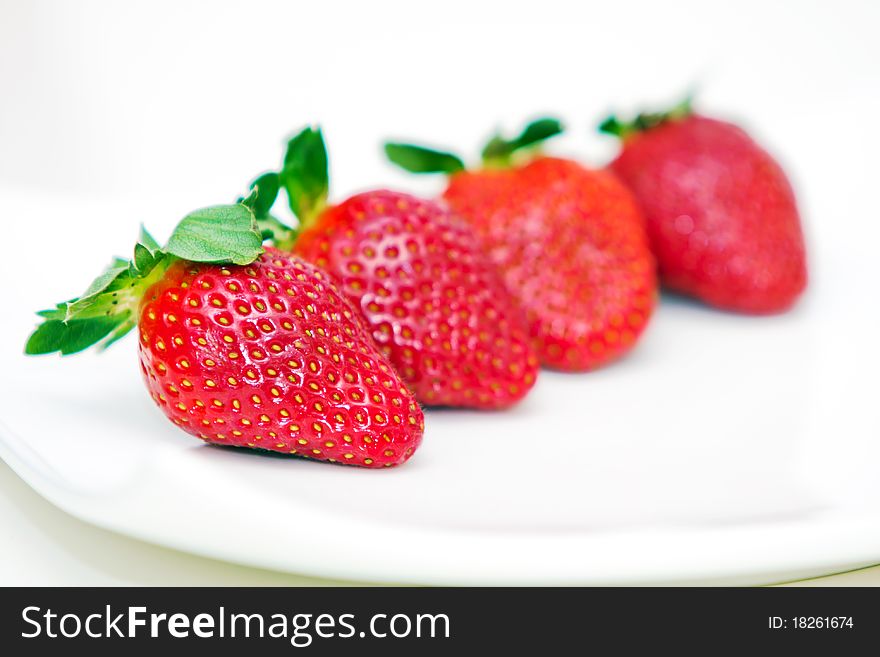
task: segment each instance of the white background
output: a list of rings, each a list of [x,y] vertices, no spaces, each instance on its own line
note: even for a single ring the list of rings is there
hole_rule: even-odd
[[[147,223],[161,240],[179,217],[194,207],[232,200],[255,174],[278,163],[283,137],[308,122],[322,122],[330,145],[333,195],[338,198],[360,188],[388,184],[432,193],[441,181],[408,178],[383,163],[378,149],[382,137],[411,137],[454,148],[472,158],[493,127],[515,129],[528,117],[551,111],[565,118],[571,130],[552,149],[599,165],[613,153],[613,142],[596,134],[594,126],[609,110],[668,104],[696,87],[699,105],[709,113],[740,119],[783,162],[797,188],[809,237],[838,243],[862,282],[878,280],[874,245],[862,243],[857,230],[834,231],[835,224],[876,223],[880,101],[880,4],[872,2],[518,2],[400,2],[1,2],[0,24],[0,193],[33,194],[35,204],[50,197],[57,212],[39,227],[20,216],[3,216],[5,249],[35,248],[43,265],[25,273],[32,283],[6,290],[13,308],[30,308],[55,299],[59,265],[77,288],[113,253],[127,251],[139,222]],[[105,582],[75,546],[89,530],[45,510],[3,470],[3,515],[8,532],[0,554],[20,564],[4,583],[48,582],[42,566],[55,558],[46,546],[60,544],[79,583]],[[105,207],[124,200],[132,214],[98,225],[64,221],[64,203]],[[108,555],[138,548],[101,534]],[[30,509],[50,519],[36,533],[27,521]],[[2,281],[20,280],[24,273],[0,264]],[[128,581],[122,565],[112,577]],[[17,310],[11,321],[28,326]],[[850,385],[877,385],[867,377]]]
[[[782,159],[809,208],[812,184],[828,184],[822,176],[842,168],[835,158],[841,138],[877,146],[876,119],[880,96],[876,39],[880,10],[875,2],[676,2],[459,1],[427,2],[174,2],[4,2],[0,31],[0,144],[0,182],[74,194],[150,198],[150,206],[116,228],[94,248],[101,254],[129,240],[131,222],[144,219],[159,230],[193,207],[234,197],[255,173],[278,163],[283,137],[308,122],[322,121],[329,141],[336,197],[376,184],[414,184],[382,163],[378,148],[382,136],[411,137],[451,146],[472,157],[495,125],[516,129],[527,116],[550,111],[566,118],[571,130],[556,148],[600,164],[611,151],[614,142],[595,134],[594,126],[613,107],[628,112],[644,103],[666,105],[696,87],[701,106],[710,112],[741,119]],[[802,155],[819,150],[826,155],[827,170],[805,170]],[[846,171],[849,185],[871,184],[875,171]]]

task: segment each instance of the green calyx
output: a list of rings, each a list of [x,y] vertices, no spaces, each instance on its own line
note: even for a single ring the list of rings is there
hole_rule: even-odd
[[[254,214],[257,226],[264,240],[271,240],[274,245],[281,249],[290,250],[297,237],[298,232],[270,213],[280,190],[280,176],[278,172],[267,172],[257,177],[250,185],[250,193],[246,198],[242,198],[238,201],[251,209]]]
[[[103,350],[136,326],[139,303],[147,289],[160,280],[169,266],[177,259],[203,263],[244,265],[253,262],[263,251],[263,238],[251,206],[240,204],[215,206],[194,211],[181,219],[164,248],[143,228],[130,260],[115,258],[100,276],[96,278],[81,296],[58,304],[54,308],[36,313],[44,320],[29,337],[25,347],[25,354],[36,355],[58,352],[62,355],[74,354],[96,344]],[[248,198],[255,202],[260,195],[253,192]]]
[[[512,165],[514,155],[521,154],[525,151],[531,152],[539,148],[544,141],[563,132],[563,125],[555,118],[542,118],[529,123],[518,136],[512,139],[504,139],[500,134],[496,134],[487,144],[482,151],[481,155],[484,166],[491,168],[507,168]]]
[[[688,95],[685,99],[673,107],[665,111],[649,113],[640,113],[633,119],[629,121],[624,121],[612,114],[602,122],[598,128],[600,132],[614,136],[624,140],[635,134],[646,131],[663,123],[682,119],[692,114],[692,96]]]
[[[285,250],[290,250],[301,232],[315,221],[326,207],[329,191],[329,178],[328,155],[321,128],[308,126],[289,140],[283,162],[280,170],[266,172],[255,179],[250,186],[252,195],[239,201],[252,209],[264,238],[271,240],[276,247]],[[290,208],[298,222],[296,227],[288,226],[271,212],[281,188],[285,190]],[[258,194],[253,198],[255,190]]]
[[[529,123],[518,136],[507,140],[499,134],[494,135],[481,152],[483,166],[487,168],[508,168],[514,165],[517,156],[533,157],[544,141],[563,132],[563,125],[555,118],[541,118]],[[450,152],[405,143],[389,142],[383,145],[386,156],[393,163],[411,173],[443,173],[449,175],[465,170],[466,166],[461,158]]]
[[[307,127],[298,134],[289,140],[282,167],[279,175],[280,183],[287,192],[290,209],[299,220],[301,229],[312,223],[326,206],[329,190],[328,156],[321,128]]]

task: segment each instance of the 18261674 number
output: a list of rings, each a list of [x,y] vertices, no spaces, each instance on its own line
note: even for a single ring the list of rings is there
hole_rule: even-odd
[[[854,625],[852,616],[795,616],[786,618],[778,616],[770,616],[768,619],[768,628],[774,629],[853,629]]]

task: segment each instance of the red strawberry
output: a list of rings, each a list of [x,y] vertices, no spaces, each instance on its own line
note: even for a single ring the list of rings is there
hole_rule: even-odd
[[[132,328],[137,317],[141,366],[149,392],[168,418],[183,429],[209,443],[255,448],[368,467],[392,466],[405,462],[420,443],[424,425],[422,411],[369,336],[357,313],[338,291],[326,273],[296,257],[270,248],[263,252],[254,216],[248,207],[237,205],[202,210],[185,218],[163,250],[146,235],[131,263],[120,261],[91,287],[85,296],[41,314],[47,319],[28,340],[27,353],[73,353],[105,339],[115,340]]]
[[[612,117],[603,124],[602,129],[623,139],[622,152],[610,166],[635,193],[645,212],[648,229],[664,285],[693,296],[718,307],[752,313],[780,312],[791,306],[806,286],[807,276],[804,241],[793,191],[781,167],[738,126],[692,114],[688,102],[664,114],[641,115],[631,124],[624,124]]]
[[[281,230],[279,243],[333,274],[348,299],[361,310],[377,343],[420,400],[428,404],[494,409],[507,407],[521,399],[535,383],[538,362],[530,346],[524,318],[471,229],[435,202],[383,189],[355,195],[337,205],[326,207],[326,152],[320,131],[306,130],[291,141],[280,178],[302,227],[295,238]],[[263,176],[255,184],[274,190],[278,185]],[[269,227],[278,230],[278,221],[271,218]]]
[[[483,151],[484,168],[467,172],[461,160],[450,154],[402,144],[386,144],[386,152],[392,161],[412,172],[445,172],[451,175],[443,198],[452,210],[469,221],[503,273],[507,288],[526,311],[530,332],[542,363],[555,368],[573,371],[595,369],[621,356],[631,348],[647,324],[655,303],[656,285],[654,266],[639,210],[628,190],[606,171],[589,170],[570,160],[536,156],[522,164],[515,160],[518,152],[562,131],[557,121],[547,119],[531,123],[517,139],[506,141],[496,136]]]

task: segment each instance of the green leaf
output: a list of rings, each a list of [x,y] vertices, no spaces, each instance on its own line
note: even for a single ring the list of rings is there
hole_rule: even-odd
[[[250,185],[251,193],[239,202],[253,210],[257,223],[257,227],[261,234],[263,240],[269,240],[278,248],[284,250],[291,250],[298,234],[296,230],[270,213],[280,188],[280,175],[276,172],[267,172],[258,177]]]
[[[610,115],[602,121],[598,127],[599,132],[620,138],[624,136],[625,130],[624,124],[614,115]]]
[[[160,250],[160,245],[146,229],[144,225],[141,224],[139,237],[138,241],[145,246],[152,252],[154,253]]]
[[[461,158],[451,153],[410,144],[389,142],[384,145],[385,154],[391,162],[411,173],[440,173],[451,174],[465,169],[465,165]]]
[[[136,323],[133,312],[127,318],[108,334],[106,338],[100,343],[98,347],[100,351],[104,351],[109,347],[127,334],[136,326]]]
[[[83,294],[82,297],[89,297],[112,288],[114,285],[117,288],[125,285],[125,280],[128,275],[130,264],[129,262],[118,258],[114,258],[111,264],[107,267],[103,273],[94,280]]]
[[[70,301],[57,304],[55,308],[36,312],[36,314],[41,317],[48,319],[57,319],[62,320],[66,318],[68,306],[75,301],[75,299]]]
[[[257,219],[257,223],[264,240],[270,240],[275,247],[284,251],[290,251],[296,241],[298,234],[297,230],[289,226],[270,213]]]
[[[132,278],[142,278],[149,275],[155,267],[168,257],[163,251],[159,250],[152,252],[147,249],[143,244],[137,243],[135,247],[135,256],[130,264]]]
[[[532,122],[526,126],[522,133],[514,141],[514,148],[517,149],[530,146],[562,133],[563,127],[559,120],[552,118],[543,118]]]
[[[326,205],[329,188],[328,158],[325,143],[320,128],[307,127],[296,136],[289,140],[279,181],[287,191],[290,208],[302,224],[307,224],[317,216]]]
[[[507,163],[512,155],[519,150],[534,146],[562,132],[564,127],[556,118],[541,118],[529,123],[518,136],[513,139],[507,140],[500,135],[494,136],[482,151],[482,157],[484,161],[497,161],[503,164]]]
[[[57,351],[64,355],[75,353],[81,351],[98,342],[130,319],[131,311],[115,316],[104,316],[85,319],[75,319],[66,322],[54,319],[46,321],[38,327],[30,337],[26,344],[25,353],[31,355],[36,355],[52,353]],[[132,321],[127,331],[134,325]],[[114,340],[122,336],[116,335]]]
[[[132,263],[137,271],[145,271],[152,265],[155,260],[154,256],[148,248],[140,243],[135,244],[134,256]]]
[[[267,216],[270,212],[276,200],[280,187],[280,175],[276,172],[268,172],[263,174],[253,181],[250,186],[252,193],[246,201],[241,202],[251,208],[258,219]]]
[[[164,249],[165,253],[184,259],[196,262],[213,263],[229,263],[243,265],[251,263],[263,252],[262,237],[252,210],[241,204],[206,207],[189,214],[176,227]]]

